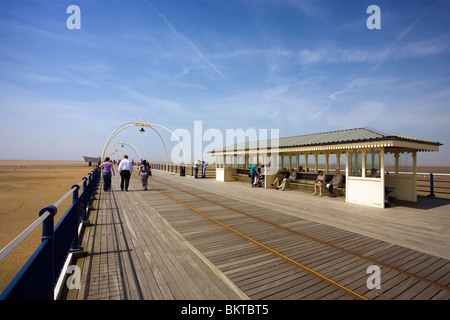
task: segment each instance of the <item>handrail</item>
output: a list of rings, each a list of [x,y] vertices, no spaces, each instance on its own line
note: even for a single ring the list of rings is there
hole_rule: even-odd
[[[39,227],[42,222],[50,215],[50,211],[47,211],[37,219],[27,228],[13,240],[6,246],[0,251],[0,262],[22,242],[26,237],[38,227]]]
[[[20,234],[6,246],[0,251],[0,263],[5,258],[30,234],[51,214],[47,211],[37,219],[28,227]],[[72,195],[72,193],[76,188],[75,186],[71,189],[52,206],[57,208],[62,202],[66,200],[68,196]],[[77,185],[81,187],[83,180]]]
[[[38,219],[34,222],[0,252],[1,261],[23,241],[38,226],[42,224],[42,242],[18,273],[0,295],[0,300],[54,299],[54,289],[59,277],[65,275],[61,274],[62,268],[70,252],[81,252],[82,248],[78,246],[79,226],[87,221],[87,211],[97,189],[97,184],[100,178],[100,168],[96,167],[89,175],[88,178],[84,177],[80,183],[75,185],[53,205],[47,206],[40,210]],[[73,198],[72,204],[60,218],[56,226],[54,224],[54,217],[57,212],[57,206],[61,205],[71,194]],[[83,190],[79,196],[78,192],[82,184]]]
[[[215,177],[215,166],[212,167],[208,165],[203,174],[201,168],[196,174],[195,168],[195,164],[182,164],[168,163],[170,164],[159,162],[149,162],[150,167],[154,170],[166,171],[166,172],[178,174],[179,172],[181,176],[186,175],[196,177],[201,176],[202,178],[211,177]],[[183,167],[185,169],[180,169]]]
[[[436,197],[435,193],[443,194],[447,195],[450,194],[450,192],[446,192],[437,190],[435,189],[450,189],[450,187],[442,186],[438,186],[434,184],[437,183],[441,183],[439,184],[446,183],[450,183],[450,181],[440,180],[435,180],[434,177],[436,175],[440,175],[445,176],[450,175],[450,174],[444,174],[438,173],[432,174],[434,173],[429,173],[429,179],[417,179],[417,181],[424,182],[429,182],[429,185],[425,185],[419,184],[417,186],[417,191],[424,192],[426,192],[426,190],[422,190],[418,187],[425,188],[429,188],[429,193],[426,197],[432,198]]]
[[[74,191],[78,188],[75,186],[81,187],[83,183],[84,180],[81,181],[81,182],[76,185],[72,186],[72,189],[71,189],[62,197],[56,202],[53,206],[57,207],[71,195],[73,194],[73,190]]]

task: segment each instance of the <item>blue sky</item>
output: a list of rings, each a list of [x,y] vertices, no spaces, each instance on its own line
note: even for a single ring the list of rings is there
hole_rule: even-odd
[[[162,125],[172,130],[185,129],[194,134],[194,121],[201,121],[203,131],[214,129],[224,133],[228,129],[279,129],[280,137],[361,127],[371,127],[444,143],[440,152],[420,154],[419,163],[450,164],[450,1],[420,0],[329,0],[205,0],[69,0],[0,0],[0,133],[2,145],[1,159],[25,159],[82,160],[81,155],[99,156],[110,133],[124,122],[141,121]],[[115,140],[134,144],[148,160],[164,160],[161,142],[155,133],[138,134],[138,128],[124,130]],[[366,22],[370,16],[365,10],[374,3],[381,9],[381,29],[367,29]],[[68,30],[66,21],[72,14],[65,12],[70,5],[80,6],[81,29]],[[168,134],[161,132],[170,149],[173,145]]]

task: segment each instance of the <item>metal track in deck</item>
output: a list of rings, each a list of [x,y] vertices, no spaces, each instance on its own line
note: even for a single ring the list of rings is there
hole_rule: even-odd
[[[189,216],[184,210],[182,214],[176,209],[170,210],[166,203],[159,205],[157,199],[148,199],[149,203],[190,242],[222,271],[251,298],[256,299],[389,299],[409,299],[426,297],[440,299],[449,299],[450,261],[385,242],[336,228],[318,224],[292,216],[280,214],[262,206],[239,202],[227,197],[203,191],[199,194],[194,190],[172,185],[156,178],[152,182],[162,195],[186,207],[192,211]],[[368,274],[366,269],[372,265],[380,266],[382,289],[369,289],[367,285]],[[212,222],[221,226],[222,230],[212,226]],[[191,215],[197,213],[197,220]]]
[[[101,194],[94,224],[87,231],[84,241],[88,256],[76,262],[83,271],[83,287],[76,295],[73,291],[69,299],[310,299],[443,299],[450,300],[450,261],[401,246],[284,213],[252,200],[247,201],[237,200],[227,195],[195,188],[185,183],[176,183],[181,178],[162,174],[150,179],[150,191],[141,191],[139,179],[132,178],[130,192],[115,191]],[[367,267],[377,265],[381,272],[381,289],[369,289]]]

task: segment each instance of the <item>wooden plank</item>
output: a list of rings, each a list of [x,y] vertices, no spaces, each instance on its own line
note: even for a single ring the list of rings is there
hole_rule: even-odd
[[[205,267],[198,268],[192,257],[187,255],[182,263],[171,263],[180,257],[180,252],[172,253],[177,247],[172,244],[174,239],[165,236],[164,232],[155,228],[142,229],[146,221],[134,213],[140,210],[138,201],[126,201],[132,192],[117,195],[117,201],[122,206],[117,209],[126,216],[126,236],[133,240],[133,248],[135,263],[139,268],[139,272],[148,276],[139,276],[139,280],[145,284],[145,288],[154,287],[156,283],[158,290],[146,291],[147,298],[162,298],[166,299],[181,298],[204,298],[208,295],[221,299],[234,299],[238,296],[227,293],[228,286],[222,286],[218,289],[211,289],[210,284],[197,277],[200,274],[205,274]],[[99,218],[96,228],[98,236],[94,245],[94,252],[90,257],[95,260],[91,265],[91,281],[88,299],[112,299],[129,298],[136,290],[132,288],[131,265],[127,260],[127,255],[121,251],[126,242],[118,237],[116,242],[112,241],[114,236],[122,233],[117,222],[113,225],[110,218],[111,208],[101,207],[102,212],[107,213]],[[126,284],[128,290],[126,295],[120,292],[124,290],[122,282]],[[123,262],[123,270],[118,271],[119,262]],[[170,287],[169,291],[159,291]],[[209,277],[216,277],[216,274],[210,274]],[[188,286],[185,281],[190,281]],[[100,254],[96,252],[105,252]],[[155,227],[154,223],[151,227]],[[198,255],[194,255],[198,259]]]
[[[219,210],[211,210],[211,204],[201,204],[201,200],[196,208],[211,211],[214,218],[222,218],[221,221],[252,235],[252,237],[272,246],[279,244],[284,247],[285,252],[299,250],[299,246],[295,244],[288,245],[293,238],[285,235],[279,230],[268,232],[269,228],[262,227],[257,223],[253,222],[251,226],[248,219],[241,219],[233,213],[223,213]],[[316,225],[314,231],[307,233],[328,240],[335,240],[355,250],[360,250],[375,254],[380,252],[379,246],[384,244],[383,241],[370,239],[361,235],[357,235],[334,228]],[[332,270],[338,270],[340,266],[343,270],[346,264],[353,269],[355,262],[346,263],[346,258],[342,255],[336,262],[336,256],[318,256],[317,249],[304,252],[304,257],[307,258],[306,262],[313,263],[327,271]],[[210,244],[208,253],[211,257],[212,261],[237,261],[241,262],[240,268],[247,269],[243,265],[253,258],[247,258],[248,261],[243,261],[239,259],[239,255],[246,255],[247,252],[239,250],[231,250],[227,248],[222,249],[216,245]],[[400,251],[405,258],[410,253],[403,248],[398,247],[394,248],[390,245],[385,245],[382,249],[389,252],[382,252],[387,259],[401,260],[402,256],[398,256]],[[239,278],[242,282],[249,281],[246,274],[241,272]],[[247,206],[241,205],[238,209],[248,212]],[[264,218],[270,218],[271,214],[265,211]],[[366,279],[368,275],[364,273],[363,276],[359,276],[358,279]],[[232,275],[235,270],[228,270],[227,274]],[[253,209],[251,212],[255,214],[259,211]],[[230,253],[234,253],[234,256],[226,256]],[[287,222],[292,224],[292,217]],[[259,278],[265,276],[258,274]],[[365,267],[362,271],[366,271]],[[195,202],[190,202],[194,205]],[[303,263],[306,260],[302,259]],[[217,250],[215,254],[212,253]]]
[[[193,283],[197,284],[202,285],[202,279],[198,277],[198,272],[201,272],[201,274],[205,274],[205,270],[211,273],[211,269],[206,268],[205,264],[193,264],[193,258],[198,259],[198,256],[191,254],[190,256],[185,254],[185,252],[181,252],[184,254],[178,253],[177,256],[180,257],[182,256],[189,261],[184,262],[185,267],[188,273],[184,273],[185,271],[184,269],[178,268],[178,272],[183,273],[183,278],[186,279],[190,272],[193,278]],[[232,296],[227,293],[223,294],[224,288],[223,283],[218,281],[214,274],[211,274],[211,278],[216,279],[218,287],[222,287],[219,289],[222,291],[217,291],[215,287],[211,287],[216,290],[215,297],[222,299],[226,297],[232,297],[236,298],[236,295],[232,295]],[[179,246],[172,245],[174,241],[171,239],[165,239],[164,245],[160,242],[161,246],[166,248],[166,252],[170,252],[170,254],[178,250]],[[208,298],[209,293],[205,288],[210,287],[210,284],[204,284],[197,293],[197,295],[202,294],[203,299]],[[198,271],[197,273],[193,273],[194,269],[191,267],[195,266]],[[159,233],[161,240],[164,236],[164,233]],[[230,290],[227,287],[225,291]],[[188,253],[193,251],[188,250]],[[192,284],[189,285],[192,286]]]
[[[135,281],[136,276],[145,299],[231,299],[246,297],[237,287],[242,288],[251,298],[298,299],[352,299],[354,298],[319,279],[295,265],[219,225],[166,196],[174,197],[290,258],[372,299],[414,299],[421,297],[432,299],[446,296],[440,288],[389,269],[382,267],[382,290],[371,290],[367,288],[367,266],[374,263],[294,234],[299,232],[370,257],[448,284],[449,280],[448,260],[438,258],[395,244],[340,228],[336,225],[328,225],[310,219],[315,217],[308,213],[309,209],[299,208],[304,217],[296,216],[296,212],[285,206],[273,206],[281,201],[272,199],[270,203],[264,199],[256,204],[247,200],[262,194],[270,199],[272,190],[256,190],[249,188],[235,190],[224,187],[227,192],[213,192],[218,186],[211,181],[194,181],[198,185],[204,185],[206,189],[196,189],[191,185],[193,181],[174,176],[165,176],[163,180],[153,176],[150,185],[152,191],[116,192],[118,216],[103,214],[114,209],[105,205],[96,230],[97,236],[92,246],[97,254],[93,254],[82,264],[84,269],[92,266],[88,297],[99,299],[133,299],[139,296]],[[333,214],[328,221],[338,221],[346,214],[338,204]],[[323,207],[317,205],[312,213],[321,217],[330,212]],[[291,232],[252,218],[253,217],[291,228]],[[140,190],[139,180],[132,179],[130,190]],[[277,192],[273,195],[287,200],[291,195]],[[332,199],[314,199],[315,202],[332,203]],[[363,223],[352,217],[357,225]],[[350,214],[357,215],[356,211],[351,210]]]

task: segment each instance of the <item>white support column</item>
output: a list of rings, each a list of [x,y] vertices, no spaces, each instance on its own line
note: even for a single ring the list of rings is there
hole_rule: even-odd
[[[340,170],[340,154],[338,151],[336,154],[336,161],[337,161],[336,165],[336,169],[339,170]]]
[[[305,169],[304,167],[305,172],[308,172],[308,155],[309,154],[305,153]]]
[[[385,188],[386,184],[385,169],[385,149],[383,148],[381,148],[380,153],[380,169],[381,187],[380,185],[382,198],[381,203],[381,208],[385,208]]]
[[[318,154],[316,154],[318,153],[314,154],[315,162],[315,173],[318,173]]]
[[[365,178],[366,176],[366,152],[368,151],[364,150],[361,150],[362,170],[361,168],[362,177]]]

